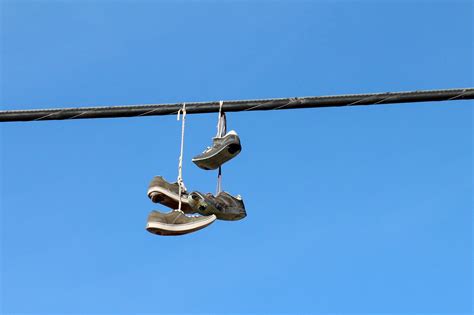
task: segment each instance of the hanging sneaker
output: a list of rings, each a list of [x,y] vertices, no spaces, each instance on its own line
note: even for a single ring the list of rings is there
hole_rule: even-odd
[[[164,205],[172,209],[178,209],[179,205],[179,186],[178,182],[172,183],[167,182],[162,176],[155,176],[152,180],[149,186],[147,193],[148,197],[155,203],[159,203]],[[194,209],[190,207],[188,199],[188,195],[185,188],[181,196],[181,209],[186,213],[194,213]]]
[[[192,161],[199,167],[203,169],[208,170],[216,169],[226,162],[230,160],[236,156],[240,153],[241,149],[240,138],[234,130],[230,131],[222,137],[214,137],[212,147],[208,147],[203,153],[193,158]]]
[[[204,194],[198,192],[194,192],[189,195],[189,204],[195,211],[202,215],[215,215],[217,219],[234,221],[242,219],[246,216],[246,210],[242,199],[239,195],[235,197],[225,192],[220,192],[216,197],[209,193],[204,195]]]
[[[215,215],[191,217],[185,215],[182,211],[174,210],[168,213],[162,213],[157,211],[153,211],[149,214],[147,222],[146,230],[151,233],[159,235],[181,235],[191,233],[206,227],[215,221],[216,217]]]

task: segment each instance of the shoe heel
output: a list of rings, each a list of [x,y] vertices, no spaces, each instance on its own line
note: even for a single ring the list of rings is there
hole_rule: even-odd
[[[151,193],[150,193],[149,197],[153,203],[159,203],[164,200],[164,196],[161,194],[157,192],[153,192]]]
[[[232,144],[227,147],[228,154],[229,153],[233,155],[241,151],[241,146],[237,144]]]

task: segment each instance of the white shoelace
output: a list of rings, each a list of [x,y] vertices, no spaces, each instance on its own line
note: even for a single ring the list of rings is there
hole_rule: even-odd
[[[221,138],[225,135],[227,130],[226,121],[226,116],[224,112],[222,112],[223,102],[224,101],[220,101],[219,106],[219,113],[217,127],[217,133],[216,137]],[[223,168],[219,167],[218,172],[217,184],[216,193],[216,197],[222,190],[222,169]]]
[[[178,193],[179,205],[177,210],[182,212],[181,208],[182,204],[181,198],[182,196],[182,192],[187,190],[186,189],[183,182],[182,173],[182,166],[184,151],[184,144],[185,126],[186,110],[186,106],[184,102],[183,104],[183,108],[178,111],[177,118],[178,122],[180,119],[180,115],[182,112],[182,119],[181,140],[180,153],[178,167],[178,176],[177,180],[179,188]]]

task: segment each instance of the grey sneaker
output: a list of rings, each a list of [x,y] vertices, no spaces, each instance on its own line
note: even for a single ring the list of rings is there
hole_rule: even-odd
[[[181,235],[197,231],[213,223],[216,219],[216,215],[192,217],[186,216],[182,211],[174,210],[168,213],[162,213],[157,211],[153,211],[149,214],[147,222],[146,230],[151,233],[159,235]]]
[[[221,165],[230,160],[239,154],[241,150],[241,146],[240,139],[236,132],[232,130],[222,137],[217,137],[213,138],[213,143],[212,147],[208,147],[203,153],[193,158],[192,161],[199,167],[206,170],[218,169]]]
[[[242,219],[246,216],[246,210],[242,198],[239,196],[234,197],[226,192],[220,192],[216,197],[209,193],[204,195],[204,194],[198,192],[194,192],[189,195],[189,204],[195,211],[202,215],[215,215],[217,219],[234,221]]]
[[[155,203],[160,203],[172,209],[178,209],[179,205],[179,186],[177,182],[173,183],[168,182],[161,176],[155,176],[150,183],[147,193],[148,197]],[[194,209],[190,207],[188,200],[188,193],[184,190],[181,197],[181,210],[186,213],[194,213]]]

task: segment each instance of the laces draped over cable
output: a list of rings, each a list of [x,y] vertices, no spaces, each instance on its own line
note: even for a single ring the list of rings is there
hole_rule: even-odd
[[[222,111],[223,103],[223,101],[219,101],[219,110],[217,128],[217,132],[216,137],[219,138],[223,137],[226,133],[227,132],[226,117],[225,112]],[[216,197],[222,190],[222,167],[220,166],[218,170],[218,175],[216,193]]]
[[[216,137],[220,138],[224,136],[226,134],[227,130],[226,121],[226,117],[225,112],[222,111],[223,103],[223,101],[220,101],[219,104],[219,113],[217,127],[217,132]]]
[[[185,126],[186,110],[186,105],[187,104],[183,103],[183,108],[178,111],[177,115],[177,119],[179,122],[180,118],[180,114],[182,113],[182,118],[181,139],[180,154],[179,158],[178,167],[178,175],[177,182],[179,187],[178,192],[178,197],[179,201],[178,210],[181,211],[182,202],[181,199],[183,191],[186,191],[186,189],[183,182],[182,173],[182,164],[183,160],[184,142]]]

